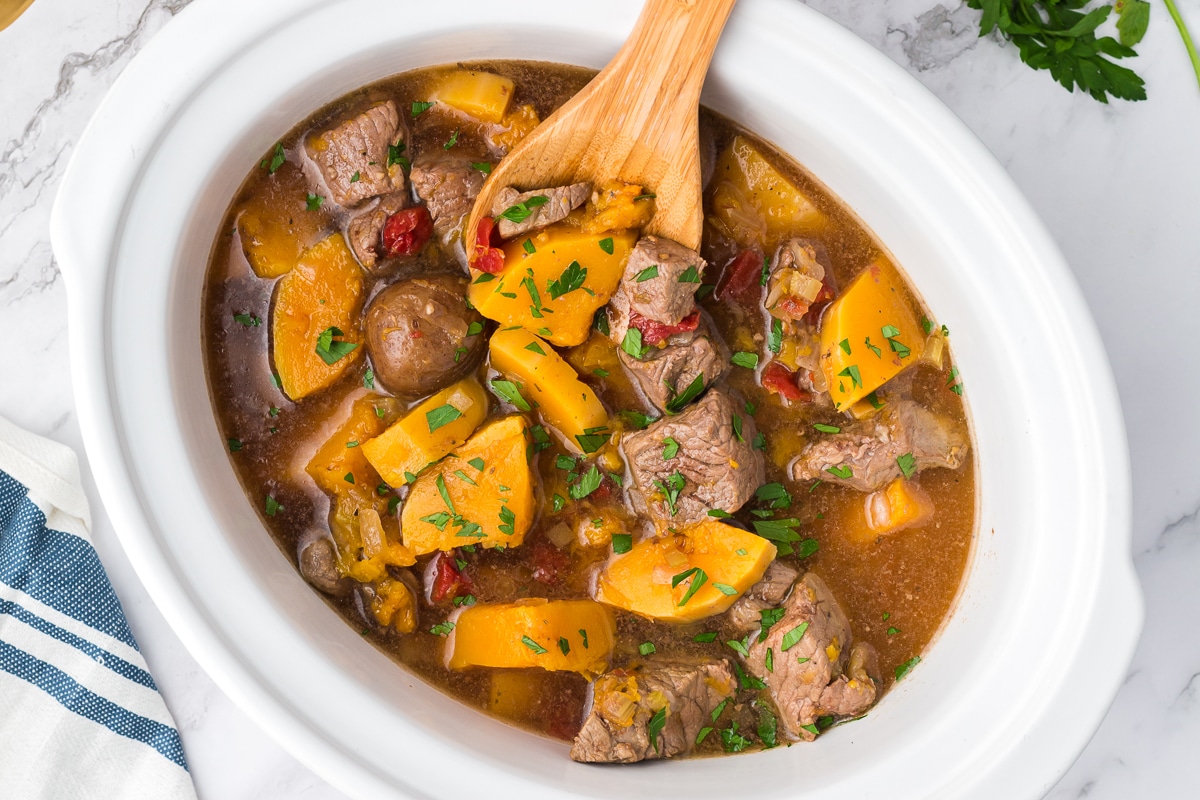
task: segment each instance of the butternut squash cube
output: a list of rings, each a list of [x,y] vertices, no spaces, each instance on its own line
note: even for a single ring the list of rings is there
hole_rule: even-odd
[[[691,622],[724,612],[761,577],[776,554],[776,545],[752,533],[714,520],[706,520],[686,529],[680,534],[655,540],[641,540],[626,554],[614,558],[600,574],[595,595],[597,600],[660,621],[680,623]]]
[[[879,534],[889,534],[924,523],[932,516],[934,509],[932,501],[917,485],[903,478],[897,478],[883,488],[867,496],[864,504],[866,525],[873,532]]]
[[[317,451],[306,467],[306,471],[322,490],[330,494],[348,494],[353,487],[362,487],[367,495],[374,494],[381,477],[367,460],[363,445],[382,431],[385,424],[375,409],[381,409],[386,416],[398,405],[392,397],[366,396],[355,401],[351,407],[350,416]]]
[[[328,237],[304,252],[292,270],[278,282],[272,314],[273,361],[283,392],[293,400],[298,400],[331,385],[362,356],[363,350],[359,320],[363,297],[363,285],[360,267],[339,233]],[[335,327],[333,346],[324,350],[331,362],[317,352],[322,334]]]
[[[440,391],[418,405],[385,432],[365,443],[362,448],[364,456],[389,485],[398,487],[406,484],[427,466],[440,459],[466,440],[487,415],[488,397],[475,378],[467,378]],[[447,422],[443,421],[454,414],[446,406],[452,407],[459,415]]]
[[[490,341],[491,366],[522,384],[522,395],[536,406],[545,422],[563,434],[576,452],[582,452],[579,439],[591,431],[608,426],[608,413],[592,389],[580,381],[576,372],[547,342],[523,329],[497,331]]]
[[[529,235],[515,238],[504,245],[505,269],[493,278],[480,282],[483,273],[476,272],[468,293],[469,300],[483,315],[505,326],[520,326],[538,334],[555,345],[574,346],[587,340],[595,311],[607,303],[619,284],[625,264],[637,240],[635,231],[586,233],[564,221]],[[531,242],[533,253],[525,247],[525,241]]]
[[[446,458],[414,482],[402,509],[401,520],[404,544],[418,556],[438,550],[447,551],[468,544],[480,545],[486,548],[519,546],[532,523],[534,510],[533,477],[527,458],[527,422],[522,415],[509,415],[485,425],[450,457]]]
[[[878,260],[865,269],[830,306],[822,320],[820,364],[836,409],[844,410],[850,408],[910,365],[918,362],[926,340],[915,313],[913,299],[894,267],[884,260]]]
[[[738,135],[720,155],[715,166],[711,194],[712,218],[725,234],[745,247],[756,245],[769,252],[784,240],[793,236],[820,234],[829,220],[809,197],[775,168],[748,138]]]
[[[306,248],[318,243],[331,220],[328,210],[309,211],[306,207],[307,184],[300,169],[286,162],[282,169],[270,180],[263,182],[246,201],[236,220],[236,230],[246,258],[255,274],[262,279],[276,278],[291,270]]]
[[[455,627],[447,644],[447,667],[457,670],[473,667],[524,668],[535,667],[551,671],[569,671],[591,676],[606,670],[615,643],[616,627],[612,612],[592,600],[549,600],[533,598],[507,604],[477,605],[466,608],[455,621]]]
[[[432,94],[433,98],[484,122],[499,123],[504,119],[516,87],[511,79],[487,72],[468,70],[455,70],[441,78]]]

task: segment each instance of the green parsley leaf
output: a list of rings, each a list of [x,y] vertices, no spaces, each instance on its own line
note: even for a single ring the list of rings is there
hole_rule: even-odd
[[[255,315],[245,314],[234,314],[233,317],[235,321],[247,327],[258,327],[261,323],[260,318]]]
[[[882,358],[882,350],[877,346],[871,343],[869,336],[865,338],[864,342],[868,349],[878,358]]]
[[[844,480],[851,478],[853,474],[852,470],[849,466],[843,465],[830,466],[826,471],[838,478]]]
[[[373,370],[368,367],[363,377],[363,387],[370,389],[375,389],[375,378]]]
[[[566,500],[560,493],[554,493],[552,500],[553,513],[560,512],[565,506]]]
[[[540,655],[548,652],[547,650],[527,635],[524,635],[520,638],[522,643],[536,654]]]
[[[901,455],[896,459],[897,463],[906,479],[911,479],[916,472],[916,460],[913,454],[911,452]]]
[[[593,327],[600,333],[605,336],[610,336],[610,329],[606,307],[601,306],[595,313],[593,319]]]
[[[678,276],[678,282],[683,283],[692,283],[697,284],[701,283],[701,277],[697,268],[695,265],[690,265]]]
[[[714,729],[712,726],[706,726],[701,728],[694,743],[698,746],[701,744]]]
[[[639,430],[642,430],[649,426],[652,422],[657,421],[657,417],[651,417],[643,413],[629,410],[622,410],[617,415]]]
[[[759,641],[765,641],[770,629],[782,619],[785,613],[785,608],[772,608],[760,610],[761,629],[757,639]]]
[[[429,411],[426,414],[428,428],[431,433],[461,417],[463,412],[448,403]]]
[[[579,261],[572,261],[558,278],[549,282],[548,289],[551,299],[554,300],[582,287],[587,278],[587,269],[580,266]]]
[[[639,645],[639,652],[643,657],[657,652],[656,646],[651,641],[646,641]]]
[[[808,724],[800,727],[809,732],[815,736],[819,734],[819,730],[815,724]]]
[[[752,448],[759,450],[766,450],[766,438],[764,432],[758,431],[752,444]]]
[[[759,362],[759,357],[757,353],[742,351],[738,351],[733,354],[730,360],[734,365],[749,369],[755,369]]]
[[[315,351],[325,363],[331,365],[350,354],[358,347],[357,343],[341,341],[335,341],[333,337],[340,337],[344,335],[338,327],[329,327],[319,335]]]
[[[527,350],[535,353],[544,357],[546,354],[545,350],[536,342],[531,342],[523,348]]]
[[[429,633],[438,636],[446,637],[454,630],[455,623],[448,621],[444,621],[435,625],[429,629]]]
[[[705,390],[704,373],[698,373],[682,394],[668,400],[666,404],[665,409],[668,414],[674,414],[678,413]]]
[[[276,515],[276,513],[284,508],[282,505],[277,502],[273,496],[267,495],[265,502],[265,514],[272,517]]]
[[[893,626],[888,628],[886,632],[887,636],[891,636],[902,632],[899,628]]]
[[[716,640],[717,636],[717,632],[705,632],[693,636],[693,641],[699,643],[710,643]]]
[[[492,164],[488,162],[471,162],[470,166],[485,175],[490,175],[493,168]]]
[[[322,206],[324,199],[323,197],[309,192],[306,196],[306,205],[308,211],[318,211]]]
[[[708,577],[705,571],[697,567],[693,567],[672,577],[672,589],[676,588],[679,584],[690,577],[691,579],[687,590],[677,605],[681,607],[687,603],[692,597],[707,581]]]
[[[809,626],[807,621],[801,623],[797,626],[786,633],[782,639],[781,648],[781,652],[786,652],[800,642]]]
[[[418,101],[413,101],[411,108],[411,114],[414,119],[435,105],[435,101],[422,102]]]
[[[740,655],[747,657],[749,656],[748,647],[746,642],[735,640],[730,640],[725,643],[728,646]]]
[[[564,656],[568,655],[570,652],[570,645],[568,640],[564,637],[559,637],[558,643],[560,651],[562,652]]]
[[[230,452],[237,452],[241,450],[244,444],[239,440],[235,438],[228,438],[227,442]]]
[[[923,317],[921,322],[923,330],[926,335],[931,335],[934,325],[933,321],[927,317]]]
[[[389,168],[394,165],[399,164],[404,168],[409,167],[408,159],[402,155],[406,148],[405,142],[401,141],[394,145],[388,145],[388,154],[386,164]]]
[[[517,384],[511,381],[503,380],[491,380],[488,385],[494,393],[502,399],[508,402],[514,406],[520,411],[527,412],[531,411],[531,407],[527,400],[523,397]]]
[[[657,195],[653,193],[645,193],[634,197],[634,202],[649,199],[654,199]]]
[[[482,284],[496,280],[496,275],[485,272],[481,272],[472,282],[474,284]]]
[[[665,728],[667,707],[665,706],[656,711],[649,721],[648,726],[648,733],[654,747],[655,752],[659,754],[659,740],[664,726]]]
[[[783,331],[782,326],[782,320],[773,317],[768,340],[768,350],[773,353],[777,353],[781,352]]]
[[[840,427],[828,425],[820,423],[816,423],[812,426],[819,432],[831,434],[836,434],[841,432]]]
[[[526,239],[522,244],[522,248],[526,253],[531,255],[536,253],[536,248],[533,243],[531,239]]]
[[[773,648],[767,648],[766,654],[764,659],[764,663],[766,667],[769,672],[773,672]]]
[[[895,668],[894,675],[897,682],[907,676],[911,671],[921,660],[920,656],[915,656],[899,666]]]
[[[460,131],[459,129],[455,129],[448,140],[443,144],[443,148],[446,150],[453,148],[458,142]]]
[[[769,749],[778,746],[777,735],[777,719],[767,707],[764,705],[759,707],[759,718],[757,728],[757,733],[764,746]]]
[[[852,381],[852,388],[856,388],[863,385],[859,369],[857,365],[850,365],[838,373],[839,376],[846,377],[850,377]]]
[[[816,539],[809,538],[801,541],[795,547],[795,555],[801,559],[809,557],[816,553],[819,549],[819,544]]]
[[[751,741],[737,732],[738,726],[736,722],[732,722],[730,728],[721,730],[720,733],[723,749],[728,753],[736,753],[744,750],[751,745]]]
[[[593,375],[600,378],[604,378],[608,377],[610,373],[606,370],[601,368],[597,368],[592,371]]]
[[[526,200],[509,207],[498,215],[495,219],[505,219],[518,224],[524,222],[531,216],[533,208],[546,204],[549,199],[543,195],[534,195]]]
[[[734,414],[731,421],[732,425],[732,430],[736,438],[740,442],[744,442],[742,420],[741,416],[737,414]]]
[[[475,469],[481,472],[485,467],[485,463],[483,459],[479,457],[471,458],[467,463]]]
[[[642,360],[650,350],[649,346],[642,345],[642,334],[640,330],[631,326],[627,330],[622,343],[622,350],[632,357],[638,360]]]
[[[473,486],[477,486],[478,485],[475,480],[469,477],[463,470],[460,469],[455,471],[453,474],[461,480]]]
[[[606,254],[611,255],[614,253],[614,240],[610,237],[609,237],[599,240],[598,245]]]
[[[579,629],[579,633],[582,639],[584,649],[588,649],[588,635],[586,629]]]
[[[632,534],[612,534],[612,549],[615,554],[623,554],[629,552],[632,548]]]
[[[758,535],[769,540],[785,544],[800,541],[801,537],[795,530],[800,524],[799,520],[794,518],[784,519],[766,519],[754,520],[752,524]]]
[[[636,278],[636,282],[643,282],[657,277],[659,273],[658,265],[652,265],[637,273]]]
[[[729,518],[733,515],[723,509],[715,508],[707,511],[707,516],[720,519]]]
[[[597,466],[593,464],[589,470],[581,477],[579,481],[569,487],[569,495],[576,501],[584,499],[598,488],[602,481],[602,476]]]
[[[666,437],[662,440],[664,445],[663,454],[663,460],[669,460],[675,457],[678,453],[680,446],[678,442],[672,437]]]
[[[359,171],[355,171],[351,177],[349,183],[355,183],[361,181],[361,174]]]
[[[589,454],[596,452],[604,446],[611,439],[611,434],[605,426],[585,429],[584,434],[576,435],[576,439],[584,453]]]
[[[659,480],[653,481],[653,485],[660,490],[663,495],[668,507],[671,516],[675,516],[678,511],[677,503],[683,488],[686,484],[686,479],[680,472],[676,471],[666,478],[666,482]]]
[[[269,161],[265,160],[259,165],[267,169],[269,174],[273,175],[282,165],[286,160],[286,154],[281,143],[277,142],[272,152],[272,155]]]
[[[845,338],[838,343],[839,347],[848,355],[852,354],[851,353],[851,346],[848,339]]]
[[[515,513],[506,506],[501,506],[498,515],[501,523],[498,527],[501,533],[510,536],[515,535]]]
[[[866,398],[873,408],[877,410],[882,408],[885,404],[884,402],[879,399],[876,392],[869,393]]]
[[[732,596],[739,593],[737,589],[724,583],[714,582],[711,585],[726,596]]]

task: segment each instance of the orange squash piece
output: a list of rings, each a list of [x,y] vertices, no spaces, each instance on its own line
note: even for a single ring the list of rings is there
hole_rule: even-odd
[[[450,669],[459,670],[471,667],[523,668],[535,667],[552,671],[571,671],[591,676],[606,670],[615,643],[616,627],[612,612],[592,600],[549,600],[534,598],[506,604],[476,605],[465,609],[455,621],[455,627],[447,644],[447,664]]]
[[[273,362],[283,390],[291,400],[299,400],[332,384],[363,355],[363,348],[359,320],[363,297],[363,284],[360,267],[340,234],[334,234],[305,251],[292,270],[278,282],[272,316]],[[354,346],[349,352],[330,364],[316,351],[321,335],[332,327],[342,331],[333,339]]]
[[[519,546],[532,523],[534,510],[533,479],[527,456],[528,446],[527,422],[522,415],[509,415],[485,425],[450,457],[443,460],[413,482],[401,516],[404,544],[418,556],[439,550],[446,551],[468,544],[480,545],[486,548]]]
[[[867,496],[864,504],[866,526],[876,534],[889,534],[924,523],[933,515],[934,507],[929,497],[915,484],[903,478],[897,478],[883,488]]]

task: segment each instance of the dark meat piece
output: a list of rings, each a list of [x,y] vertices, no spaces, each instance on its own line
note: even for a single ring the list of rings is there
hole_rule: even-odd
[[[804,726],[814,725],[821,716],[845,717],[861,715],[874,703],[879,681],[876,653],[868,643],[853,643],[847,616],[822,580],[810,571],[795,586],[786,602],[784,616],[770,629],[766,640],[755,640],[745,661],[750,672],[766,683],[779,712],[781,725],[791,738],[815,739],[815,734]],[[767,650],[772,651],[773,669],[766,669]],[[785,652],[785,639],[792,643]]]
[[[571,211],[585,203],[591,195],[591,184],[584,182],[564,186],[531,191],[520,193],[510,187],[505,187],[498,192],[493,203],[492,216],[497,217],[511,207],[524,203],[538,195],[547,199],[545,204],[527,206],[530,213],[526,219],[520,222],[515,222],[505,218],[498,218],[498,231],[502,238],[509,239],[564,219]]]
[[[668,325],[677,325],[695,309],[694,293],[699,287],[706,263],[697,253],[673,241],[648,235],[638,241],[628,260],[620,283],[610,302],[610,329],[612,338],[619,344],[623,341],[632,314]],[[692,266],[696,272],[695,281],[680,282],[680,277]]]
[[[407,205],[408,197],[407,192],[397,192],[383,197],[350,220],[346,232],[346,238],[353,252],[363,266],[369,268],[374,266],[381,252],[381,234],[387,219]]]
[[[712,385],[725,373],[730,357],[730,352],[720,337],[707,314],[701,310],[698,328],[694,331],[677,334],[667,339],[665,347],[651,348],[644,359],[638,360],[623,350],[618,350],[618,354],[625,367],[636,380],[647,400],[661,410],[665,409],[667,402],[684,392],[697,376],[703,374],[705,385]]]
[[[847,485],[864,492],[875,491],[903,474],[897,458],[911,453],[916,470],[937,467],[956,469],[965,461],[968,445],[967,433],[951,420],[940,418],[910,399],[888,403],[878,415],[855,426],[854,430],[822,438],[807,446],[792,466],[792,477],[799,481],[818,479]],[[845,479],[828,469],[846,468],[850,473]]]
[[[752,418],[744,412],[744,402],[734,399],[723,387],[708,390],[701,400],[677,416],[660,419],[645,430],[628,435],[622,442],[626,458],[631,468],[636,489],[630,496],[652,516],[676,528],[706,519],[710,509],[721,509],[731,513],[738,510],[764,481],[763,454],[751,447],[756,431]],[[680,446],[672,459],[663,459],[664,440],[670,437]],[[741,437],[735,433],[735,424],[741,424]]]
[[[728,611],[729,617],[734,626],[743,632],[758,628],[761,623],[761,610],[779,607],[799,574],[798,570],[780,561],[772,561],[761,579],[743,594]]]
[[[374,298],[365,313],[366,346],[378,383],[388,391],[406,398],[426,396],[460,379],[472,370],[482,356],[486,346],[481,315],[466,305],[467,280],[447,274],[406,279],[387,287]],[[471,323],[478,323],[478,331],[472,335],[468,334]]]
[[[700,663],[653,660],[636,668],[615,670],[600,676],[594,683],[592,706],[575,741],[570,754],[573,760],[583,762],[628,763],[649,759],[673,757],[689,753],[701,728],[708,724],[712,710],[724,699],[734,694],[737,685],[728,663],[724,660]],[[661,734],[652,743],[649,730],[651,720],[659,709],[666,707]]]
[[[429,156],[423,155],[414,162],[410,177],[417,194],[426,205],[433,218],[434,230],[445,239],[460,229],[465,217],[470,211],[484,181],[483,173],[471,166],[468,158],[439,153]]]
[[[392,100],[371,107],[362,113],[309,140],[307,149],[310,156],[318,166],[333,199],[342,206],[353,206],[371,197],[402,191],[405,187],[404,173],[400,164],[388,165],[388,145],[396,145],[403,139],[398,112]]]
[[[349,582],[340,575],[337,568],[337,559],[334,542],[325,534],[312,539],[302,547],[299,556],[299,569],[303,577],[311,584],[325,593],[336,596],[345,595],[349,588]]]

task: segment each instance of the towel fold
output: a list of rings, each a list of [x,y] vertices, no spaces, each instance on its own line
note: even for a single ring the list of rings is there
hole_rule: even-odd
[[[195,795],[177,728],[150,674],[88,533],[91,521],[75,454],[69,448],[29,433],[0,417],[0,797],[22,800],[70,798],[194,800]]]

